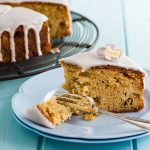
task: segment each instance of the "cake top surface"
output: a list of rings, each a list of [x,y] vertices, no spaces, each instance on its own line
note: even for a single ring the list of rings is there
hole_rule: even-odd
[[[39,2],[52,3],[59,4],[68,5],[68,0],[1,0],[0,3],[16,3],[29,2]]]
[[[91,67],[106,66],[115,66],[119,67],[133,70],[142,72],[143,73],[146,75],[146,73],[139,64],[129,57],[124,55],[121,55],[120,58],[112,60],[113,61],[109,61],[106,59],[104,59],[98,55],[96,51],[92,51],[90,52],[85,52],[79,53],[73,56],[68,57],[60,59],[60,61],[63,61],[64,63],[76,65],[80,67],[84,70],[87,70],[91,68]]]
[[[6,5],[0,5],[0,32],[5,30],[7,31],[11,31],[12,29],[15,30],[18,26],[23,25],[25,27],[31,27],[29,28],[34,27],[40,25],[44,22],[48,20],[48,18],[44,15],[29,9],[21,7],[15,7],[13,8]]]

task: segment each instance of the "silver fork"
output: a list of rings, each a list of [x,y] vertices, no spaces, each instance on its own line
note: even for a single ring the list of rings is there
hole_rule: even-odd
[[[82,96],[77,94],[73,94],[69,93],[62,89],[63,88],[58,87],[58,88],[53,90],[50,92],[44,97],[43,101],[47,101],[49,99],[53,96],[56,96],[57,98],[58,103],[65,105],[69,107],[85,113],[102,113],[119,119],[134,125],[139,127],[150,132],[150,120],[143,119],[135,117],[133,117],[125,115],[119,113],[115,113],[111,112],[101,109],[97,108],[93,99],[89,97],[85,96]]]

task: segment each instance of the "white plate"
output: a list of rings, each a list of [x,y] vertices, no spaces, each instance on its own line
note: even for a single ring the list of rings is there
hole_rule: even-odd
[[[14,112],[13,115],[17,122],[21,125],[29,130],[34,132],[38,134],[47,138],[53,139],[56,140],[69,142],[82,143],[93,143],[91,144],[98,143],[106,143],[119,142],[124,141],[131,140],[139,138],[141,138],[150,134],[149,132],[141,134],[138,134],[134,136],[129,136],[122,138],[105,139],[88,139],[72,138],[62,137],[49,134],[48,134],[41,132],[40,131],[33,128],[24,123],[18,118],[16,117],[18,116],[15,116]]]
[[[13,97],[12,102],[12,108],[14,113],[22,122],[35,129],[41,132],[57,136],[74,138],[89,139],[104,139],[121,138],[129,136],[134,136],[138,134],[145,133],[145,131],[139,128],[127,123],[125,123],[117,119],[104,115],[100,115],[99,117],[92,121],[85,121],[83,120],[79,117],[74,117],[69,121],[67,121],[53,129],[49,129],[32,122],[24,118],[23,115],[26,110],[32,106],[33,106],[40,102],[43,98],[49,91],[62,84],[64,80],[63,74],[63,70],[59,68],[59,69],[52,70],[35,76],[24,83],[20,88],[18,93]],[[146,118],[149,119],[150,117],[150,101],[148,97],[144,96],[145,102],[145,107],[143,111],[132,113],[127,113],[127,115]]]

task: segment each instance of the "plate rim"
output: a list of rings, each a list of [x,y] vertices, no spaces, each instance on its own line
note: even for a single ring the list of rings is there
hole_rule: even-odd
[[[18,118],[17,117],[14,113],[12,109],[12,114],[16,121],[22,126],[30,131],[42,136],[46,138],[49,138],[50,139],[62,141],[76,143],[85,143],[94,144],[98,143],[96,144],[100,143],[98,144],[103,143],[107,143],[122,142],[124,141],[136,139],[144,137],[150,135],[150,132],[143,133],[132,136],[128,136],[123,138],[105,139],[90,139],[74,138],[70,138],[58,136],[44,133],[33,128],[28,125],[29,124],[24,123]]]

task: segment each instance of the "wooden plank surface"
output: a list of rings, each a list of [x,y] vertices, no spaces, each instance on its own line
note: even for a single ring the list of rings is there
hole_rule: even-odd
[[[122,142],[116,143],[100,144],[88,144],[74,143],[64,142],[53,140],[47,140],[46,138],[46,142],[45,140],[43,147],[42,145],[43,150],[63,150],[61,149],[66,150],[132,150],[132,145],[131,141]]]
[[[37,148],[38,135],[33,133],[19,125],[13,117],[11,111],[11,101],[12,97],[18,90],[19,86],[28,78],[24,78],[24,79],[13,80],[9,81],[0,82],[0,149],[3,150],[33,150]]]
[[[139,139],[137,139],[137,144],[136,142],[137,146],[137,149],[134,150],[150,150],[150,136],[147,136]]]

